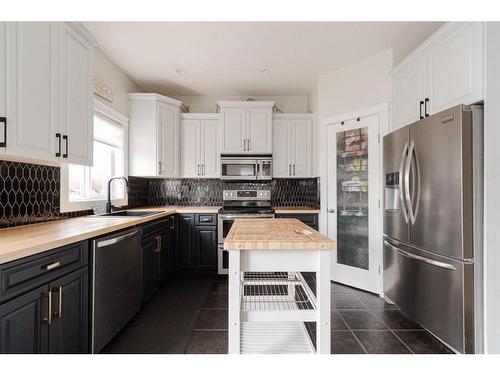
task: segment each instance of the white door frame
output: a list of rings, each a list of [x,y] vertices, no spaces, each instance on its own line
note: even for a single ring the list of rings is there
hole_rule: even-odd
[[[379,132],[380,136],[379,157],[379,203],[378,221],[376,230],[377,236],[375,243],[378,244],[375,250],[377,252],[376,257],[380,271],[380,275],[378,279],[378,286],[377,291],[383,297],[383,255],[382,250],[383,212],[382,208],[383,196],[383,170],[382,166],[383,160],[383,145],[382,141],[384,135],[388,134],[389,128],[389,103],[384,103],[375,106],[364,108],[351,112],[327,117],[320,119],[319,123],[320,127],[319,151],[320,185],[321,202],[320,206],[319,223],[320,232],[327,235],[328,231],[328,217],[327,213],[328,195],[327,172],[327,127],[348,120],[374,115],[378,115],[379,119]]]

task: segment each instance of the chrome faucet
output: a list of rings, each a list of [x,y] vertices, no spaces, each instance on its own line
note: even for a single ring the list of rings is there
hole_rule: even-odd
[[[111,182],[114,180],[118,179],[122,179],[124,180],[126,185],[127,191],[129,186],[127,178],[123,177],[113,177],[109,179],[108,184],[107,196],[106,207],[106,213],[111,213],[113,207],[111,203]]]

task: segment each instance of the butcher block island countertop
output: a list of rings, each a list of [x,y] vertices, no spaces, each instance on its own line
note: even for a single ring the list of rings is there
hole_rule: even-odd
[[[303,250],[332,250],[336,249],[336,242],[325,236],[296,219],[236,219],[229,232],[224,243],[224,250]]]

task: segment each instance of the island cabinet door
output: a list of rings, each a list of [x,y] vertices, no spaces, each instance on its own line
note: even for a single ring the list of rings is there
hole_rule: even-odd
[[[217,234],[215,226],[196,226],[195,229],[195,244],[197,263],[197,268],[202,269],[215,269],[217,264]]]
[[[177,245],[176,268],[179,269],[191,269],[196,267],[195,251],[193,242],[194,232],[194,214],[183,214],[178,216],[177,225]]]
[[[11,353],[33,354],[34,353],[47,353],[48,349],[48,338],[49,326],[47,321],[49,312],[48,305],[48,287],[44,286],[36,289],[0,306],[0,353],[6,354]]]
[[[60,354],[67,354],[88,353],[89,305],[88,276],[88,268],[86,267],[81,269],[52,282],[50,285],[52,307],[51,309],[53,317],[49,332],[49,353]]]

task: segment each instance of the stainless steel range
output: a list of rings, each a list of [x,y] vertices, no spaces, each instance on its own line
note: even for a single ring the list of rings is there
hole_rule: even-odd
[[[271,190],[223,190],[223,206],[218,213],[218,274],[228,274],[228,252],[223,250],[223,243],[235,219],[240,218],[248,219],[249,218],[275,218],[274,210],[271,206]]]

